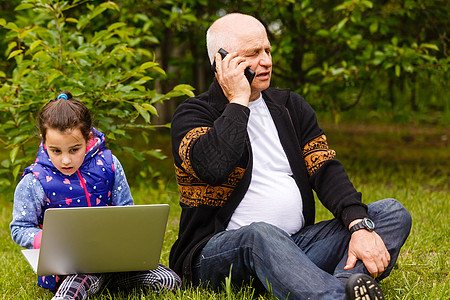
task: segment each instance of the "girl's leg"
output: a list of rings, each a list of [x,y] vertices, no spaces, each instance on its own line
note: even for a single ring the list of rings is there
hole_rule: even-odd
[[[76,274],[67,276],[61,284],[52,300],[63,299],[87,299],[88,296],[97,293],[108,278],[110,278],[111,274]]]
[[[139,288],[150,289],[153,291],[158,292],[161,290],[173,290],[181,286],[181,280],[179,276],[173,271],[169,268],[161,264],[160,263],[156,270],[128,272],[115,273],[112,278],[109,284],[108,283],[108,288],[128,289]]]

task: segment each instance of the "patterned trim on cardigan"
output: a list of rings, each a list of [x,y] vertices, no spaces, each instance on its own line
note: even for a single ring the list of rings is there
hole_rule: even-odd
[[[244,174],[245,169],[237,167],[229,176],[225,182],[218,186],[212,186],[202,181],[190,174],[175,166],[175,170],[179,189],[181,195],[180,202],[191,207],[197,207],[203,205],[214,207],[221,207],[229,198]]]
[[[306,166],[309,176],[312,176],[326,161],[334,158],[337,153],[333,150],[328,148],[325,135],[321,135],[308,143],[304,146],[303,150],[303,154],[305,161]]]
[[[198,127],[189,131],[182,140],[179,147],[179,155],[182,161],[182,167],[190,174],[191,174],[197,178],[198,178],[195,173],[192,166],[189,155],[192,144],[198,137],[206,133],[210,128],[211,127]]]

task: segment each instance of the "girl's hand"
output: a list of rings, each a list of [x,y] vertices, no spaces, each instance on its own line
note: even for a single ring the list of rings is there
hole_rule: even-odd
[[[41,230],[35,235],[33,243],[33,248],[36,249],[40,249],[41,242],[42,236],[42,230]]]

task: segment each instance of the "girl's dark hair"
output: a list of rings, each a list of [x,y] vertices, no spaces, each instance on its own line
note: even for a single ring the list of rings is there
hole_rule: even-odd
[[[91,130],[92,121],[89,109],[84,104],[77,100],[72,98],[72,94],[67,91],[62,91],[55,99],[48,102],[41,110],[39,116],[39,127],[42,137],[45,143],[47,129],[50,128],[63,132],[69,129],[79,128],[86,141],[88,142]],[[67,100],[59,95],[63,94],[67,95]]]

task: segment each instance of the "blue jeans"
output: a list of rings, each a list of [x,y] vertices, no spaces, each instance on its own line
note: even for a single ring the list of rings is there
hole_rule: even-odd
[[[207,243],[195,261],[194,266],[194,284],[209,284],[214,288],[221,287],[231,268],[231,281],[237,285],[254,281],[257,286],[262,284],[266,290],[272,291],[274,296],[280,299],[345,299],[344,283],[338,278],[347,278],[354,273],[364,273],[369,274],[362,261],[358,261],[355,267],[350,270],[343,270],[347,260],[350,232],[336,219],[304,227],[297,233],[291,236],[282,230],[274,226],[263,222],[253,223],[236,230],[224,231],[217,234]],[[391,256],[390,264],[381,276],[376,279],[381,280],[389,275],[396,261],[401,248],[410,232],[411,224],[411,216],[404,206],[394,199],[387,199],[368,204],[368,214],[377,226],[376,231],[382,238]]]

